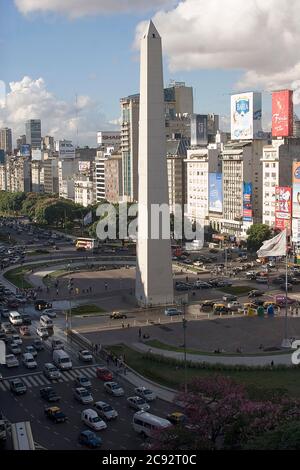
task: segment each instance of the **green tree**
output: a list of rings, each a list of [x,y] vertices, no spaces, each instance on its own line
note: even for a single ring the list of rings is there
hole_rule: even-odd
[[[286,423],[277,427],[275,430],[264,433],[250,440],[245,444],[244,449],[247,450],[300,450],[300,425],[299,421],[295,421]]]
[[[258,250],[262,245],[264,241],[270,239],[272,235],[272,231],[271,231],[270,227],[264,224],[254,224],[248,229],[247,234],[248,235],[247,242],[247,247],[249,251],[254,252]]]

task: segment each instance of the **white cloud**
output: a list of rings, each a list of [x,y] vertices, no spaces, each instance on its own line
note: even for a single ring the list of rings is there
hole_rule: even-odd
[[[10,83],[8,92],[6,98],[6,106],[0,110],[0,127],[8,126],[13,129],[15,138],[25,132],[25,121],[29,119],[42,119],[42,133],[52,135],[56,138],[67,138],[75,140],[78,126],[80,143],[85,144],[96,145],[96,133],[99,127],[107,128],[108,124],[105,123],[105,117],[98,108],[97,103],[93,102],[88,96],[78,96],[77,101],[77,107],[74,98],[74,103],[68,103],[57,98],[54,94],[47,90],[45,82],[42,78],[34,80],[26,75],[22,80]]]
[[[151,0],[151,2],[148,0],[15,0],[15,3],[20,12],[26,15],[35,12],[52,12],[66,15],[72,18],[75,18],[87,15],[114,13],[119,13],[154,10],[159,8],[177,3],[175,0]]]
[[[163,39],[163,46],[169,62],[170,71],[204,69],[235,69],[245,71],[245,75],[238,85],[242,88],[263,88],[267,89],[288,86],[300,78],[300,0],[184,0],[174,8],[168,11],[159,11],[153,18],[155,24]],[[136,38],[136,45],[145,27],[145,21],[137,25]]]

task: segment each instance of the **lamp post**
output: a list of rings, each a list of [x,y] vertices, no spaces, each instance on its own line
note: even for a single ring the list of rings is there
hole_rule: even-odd
[[[185,317],[186,313],[186,303],[183,298],[182,300],[183,310],[182,327],[183,325],[183,337],[184,341],[183,345],[184,349],[184,388],[186,394],[187,392],[187,362],[186,343],[186,337],[187,321]]]

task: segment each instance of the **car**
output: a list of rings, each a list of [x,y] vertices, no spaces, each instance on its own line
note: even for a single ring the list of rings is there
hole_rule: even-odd
[[[90,390],[92,386],[91,382],[86,376],[82,375],[80,375],[75,379],[74,383],[76,387],[83,387],[87,389],[88,390]]]
[[[21,348],[17,343],[13,342],[11,342],[10,345],[10,352],[15,355],[21,354],[22,352]]]
[[[230,294],[225,294],[222,298],[223,301],[228,302],[237,301],[237,296]]]
[[[52,338],[51,345],[52,351],[57,350],[64,350],[64,344],[61,340],[54,338],[53,340]]]
[[[80,350],[78,354],[78,359],[84,362],[91,362],[93,361],[93,357],[91,353],[87,350]]]
[[[103,430],[107,428],[107,424],[101,419],[96,411],[92,409],[87,409],[83,411],[82,410],[81,417],[82,422],[95,431],[98,431]]]
[[[2,329],[4,332],[4,333],[8,334],[12,334],[16,332],[16,330],[11,323],[5,322],[3,323],[2,324]]]
[[[296,302],[296,300],[285,296],[286,295],[276,295],[275,300],[277,306],[281,307],[285,307],[287,302],[288,305],[291,305]]]
[[[43,339],[47,339],[49,337],[49,333],[47,328],[39,326],[36,330],[37,335],[39,336]]]
[[[9,309],[8,309],[4,307],[2,307],[0,312],[2,317],[5,318],[9,318]]]
[[[110,318],[113,319],[126,319],[127,317],[127,315],[123,313],[119,312],[113,312],[110,314]]]
[[[28,327],[29,326],[21,326],[19,330],[20,334],[23,336],[30,336],[30,331]]]
[[[8,368],[13,367],[17,367],[19,366],[19,362],[17,358],[16,358],[14,354],[8,354],[10,355],[6,355],[6,365]]]
[[[147,401],[153,401],[157,398],[155,393],[151,390],[147,388],[142,386],[142,387],[135,388],[134,392],[135,390],[136,395],[142,398]]]
[[[55,310],[51,308],[47,308],[49,309],[44,309],[43,311],[43,315],[47,315],[50,318],[55,318],[57,317],[57,313],[56,310]]]
[[[147,411],[150,409],[150,405],[142,398],[138,396],[127,397],[127,402],[129,407],[135,409],[133,410],[142,411]]]
[[[258,290],[254,289],[256,290],[252,290],[248,293],[248,297],[250,298],[254,298],[259,297],[265,294],[264,293],[264,292],[260,290]]]
[[[102,443],[102,439],[99,437],[93,432],[89,430],[85,430],[80,433],[78,440],[79,444],[87,446],[89,448],[95,449],[100,447]]]
[[[67,416],[63,413],[59,407],[55,406],[50,406],[52,407],[46,407],[44,411],[46,415],[49,419],[53,421],[57,424],[58,423],[63,423],[67,421]]]
[[[93,404],[94,407],[97,411],[100,417],[104,419],[109,421],[118,417],[118,413],[111,405],[107,403],[102,401],[99,401]]]
[[[179,425],[186,424],[187,420],[187,417],[181,412],[172,412],[166,416],[166,419],[170,421],[171,423],[175,425]]]
[[[106,382],[110,381],[113,379],[113,375],[111,371],[104,367],[98,367],[96,370],[96,376],[100,379]]]
[[[208,289],[213,287],[212,284],[209,283],[204,281],[196,281],[193,286],[194,288],[199,289]]]
[[[108,393],[114,396],[124,396],[125,393],[123,388],[117,383],[115,382],[110,381],[104,383],[104,390]]]
[[[228,310],[229,309],[232,311],[237,311],[239,309],[243,308],[242,304],[241,303],[237,301],[232,301],[234,302],[229,302],[227,306],[228,306]]]
[[[22,356],[22,362],[25,367],[29,369],[33,369],[37,367],[37,363],[32,355],[33,354],[28,353],[24,353]]]
[[[228,307],[224,304],[220,303],[215,303],[213,307],[213,310],[214,314],[227,314],[229,311]]]
[[[49,402],[56,402],[60,401],[60,398],[52,387],[45,387],[41,389],[40,390],[40,394],[41,398],[42,398]]]
[[[15,378],[15,379],[10,380],[10,389],[14,394],[19,395],[25,394],[27,390],[27,387],[23,381],[19,378]]]
[[[27,298],[22,295],[18,294],[15,297],[18,302],[24,304],[27,302]]]
[[[22,322],[23,320],[23,325],[31,325],[32,323],[30,316],[26,314],[21,314]]]
[[[44,350],[44,345],[40,339],[35,339],[32,344],[34,348],[36,351],[40,351]]]
[[[175,289],[178,291],[186,291],[190,290],[190,287],[186,284],[182,283],[178,283],[177,285],[176,283]]]
[[[48,309],[52,309],[52,304],[44,300],[36,300],[34,304],[36,310],[41,311]]]
[[[200,309],[207,309],[205,308],[209,309],[213,308],[213,307],[215,303],[215,301],[210,300],[206,300],[200,303]]]
[[[25,347],[25,351],[23,352],[28,353],[29,353],[35,358],[37,355],[37,350],[33,347],[35,346],[29,345]]]
[[[47,378],[50,380],[59,380],[61,377],[61,372],[57,369],[55,365],[51,363],[46,363],[44,366],[43,372],[46,378]]]
[[[165,315],[168,316],[173,316],[182,315],[183,312],[182,311],[177,309],[178,308],[174,308],[170,307],[171,308],[166,308],[164,312]]]
[[[73,394],[74,398],[82,404],[88,404],[93,403],[94,400],[90,392],[90,391],[83,387],[78,387],[73,390]]]

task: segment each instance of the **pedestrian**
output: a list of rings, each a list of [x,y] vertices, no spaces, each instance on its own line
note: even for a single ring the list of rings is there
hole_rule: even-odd
[[[130,328],[130,324],[128,322],[127,327],[128,328]]]
[[[139,329],[139,339],[141,339],[142,333],[142,331],[140,327]]]
[[[105,286],[105,291],[109,290],[108,289],[108,284],[106,282],[105,284],[104,288]]]
[[[92,287],[90,285],[89,290],[91,294],[92,291]]]
[[[122,322],[122,328],[125,328],[124,322]]]
[[[56,293],[57,297],[59,294],[59,290],[57,288]]]
[[[271,367],[275,366],[274,365],[274,361],[272,359],[271,363]]]
[[[95,351],[97,355],[98,350],[98,346],[99,345],[95,344]]]

